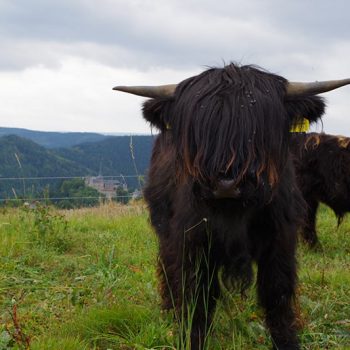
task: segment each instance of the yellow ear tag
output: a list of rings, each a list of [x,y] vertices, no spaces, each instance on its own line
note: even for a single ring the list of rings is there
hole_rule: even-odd
[[[166,123],[166,129],[169,130],[171,129],[171,127],[169,123]]]
[[[303,119],[301,122],[295,124],[290,130],[290,132],[299,133],[303,132],[307,132],[308,131],[310,127],[310,123],[308,119],[304,118]]]

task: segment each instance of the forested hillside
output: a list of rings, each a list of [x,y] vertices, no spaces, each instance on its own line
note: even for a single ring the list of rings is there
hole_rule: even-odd
[[[1,137],[0,140],[0,198],[11,198],[14,196],[20,196],[24,197],[41,191],[48,183],[52,186],[58,181],[36,180],[29,179],[27,180],[6,180],[1,178],[56,177],[85,176],[93,173],[93,171],[74,161],[62,157],[54,152],[43,147],[27,139],[13,135]]]
[[[118,175],[130,176],[145,175],[148,168],[153,140],[153,136],[113,136],[99,142],[94,142],[86,143],[72,147],[73,148],[58,149],[57,154],[64,158],[78,163],[92,170],[105,176]],[[127,185],[133,187],[137,186],[136,178],[126,178]]]
[[[14,135],[0,137],[0,198],[25,197],[40,192],[48,185],[52,188],[58,186],[60,181],[56,180],[20,180],[10,180],[6,178],[58,177],[68,177],[94,175],[113,176],[123,175],[129,189],[140,188],[140,178],[147,173],[153,141],[153,136],[115,136],[107,137],[100,141],[83,143],[74,147],[54,149],[41,146],[34,142],[25,138]]]
[[[81,164],[72,160],[66,159],[62,157],[52,150],[47,149],[30,140],[13,135],[0,137],[0,177],[25,177],[48,176],[70,176],[85,175],[91,173],[91,171]]]
[[[95,142],[100,141],[108,137],[101,134],[96,133],[84,132],[49,132],[37,131],[19,128],[8,128],[0,127],[0,137],[2,136],[15,135],[31,140],[40,145],[49,148],[70,147],[81,143],[88,142]]]

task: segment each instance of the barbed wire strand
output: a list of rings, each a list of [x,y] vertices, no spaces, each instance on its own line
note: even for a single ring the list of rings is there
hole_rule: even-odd
[[[42,180],[47,179],[45,180],[62,179],[80,179],[93,178],[91,177],[98,178],[104,178],[108,179],[113,178],[134,178],[145,177],[145,175],[112,175],[108,176],[62,176],[42,177],[0,177],[0,181],[21,180]]]
[[[14,192],[15,198],[0,198],[0,203],[6,202],[21,201],[45,201],[43,200],[52,201],[67,200],[90,199],[98,199],[107,201],[109,200],[121,198],[131,198],[135,197],[132,194],[128,195],[118,195],[108,198],[101,196],[88,196],[66,197],[38,197],[18,198],[17,194]],[[138,178],[146,176],[144,175],[124,175],[119,175],[97,176],[53,176],[47,177],[43,176],[37,177],[9,177],[5,178],[0,176],[0,181],[14,181],[37,180],[49,180],[72,179],[79,179],[98,178],[102,179],[125,178]],[[138,198],[142,198],[142,195],[137,197]]]
[[[15,198],[1,199],[0,197],[0,202],[13,201],[38,201],[45,200],[49,201],[53,200],[57,200],[86,199],[99,199],[108,201],[109,200],[119,198],[131,198],[134,196],[132,195],[122,195],[118,196],[115,196],[111,198],[111,199],[100,196],[84,197],[51,197],[29,198]],[[142,198],[142,196],[141,196],[137,198]]]

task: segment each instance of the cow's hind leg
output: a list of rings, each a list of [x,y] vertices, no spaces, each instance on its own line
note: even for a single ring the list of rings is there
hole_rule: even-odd
[[[296,319],[294,311],[294,302],[296,279],[295,242],[295,237],[291,234],[288,240],[274,242],[259,259],[258,264],[258,293],[260,303],[265,310],[266,324],[270,331],[275,350],[296,350],[300,349],[296,333]]]

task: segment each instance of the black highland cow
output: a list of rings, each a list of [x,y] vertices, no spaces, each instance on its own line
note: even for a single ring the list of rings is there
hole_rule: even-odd
[[[346,213],[350,211],[350,138],[345,137],[314,133],[296,133],[292,135],[291,144],[291,150],[296,160],[294,160],[298,184],[300,189],[307,204],[307,214],[301,230],[301,233],[305,241],[312,247],[318,245],[318,239],[316,231],[316,216],[319,203],[321,202],[329,206],[335,213],[338,218],[338,225]]]
[[[295,295],[296,271],[295,253],[297,228],[304,209],[304,202],[297,186],[289,147],[291,126],[302,116],[308,116],[312,122],[324,113],[324,101],[315,95],[350,83],[350,80],[315,83],[290,83],[284,78],[251,66],[239,66],[231,64],[221,69],[212,68],[177,85],[167,85],[159,87],[130,87],[120,86],[113,89],[153,98],[144,104],[143,112],[145,119],[160,130],[153,149],[148,182],[144,194],[149,207],[151,220],[159,239],[159,265],[160,289],[164,309],[174,309],[181,326],[191,325],[190,337],[185,339],[192,350],[205,349],[205,341],[217,300],[220,296],[219,275],[225,285],[243,289],[248,286],[252,278],[252,263],[256,263],[258,267],[257,279],[258,299],[265,312],[266,324],[271,333],[274,349],[292,350],[300,349],[296,333],[295,313],[293,307]]]

